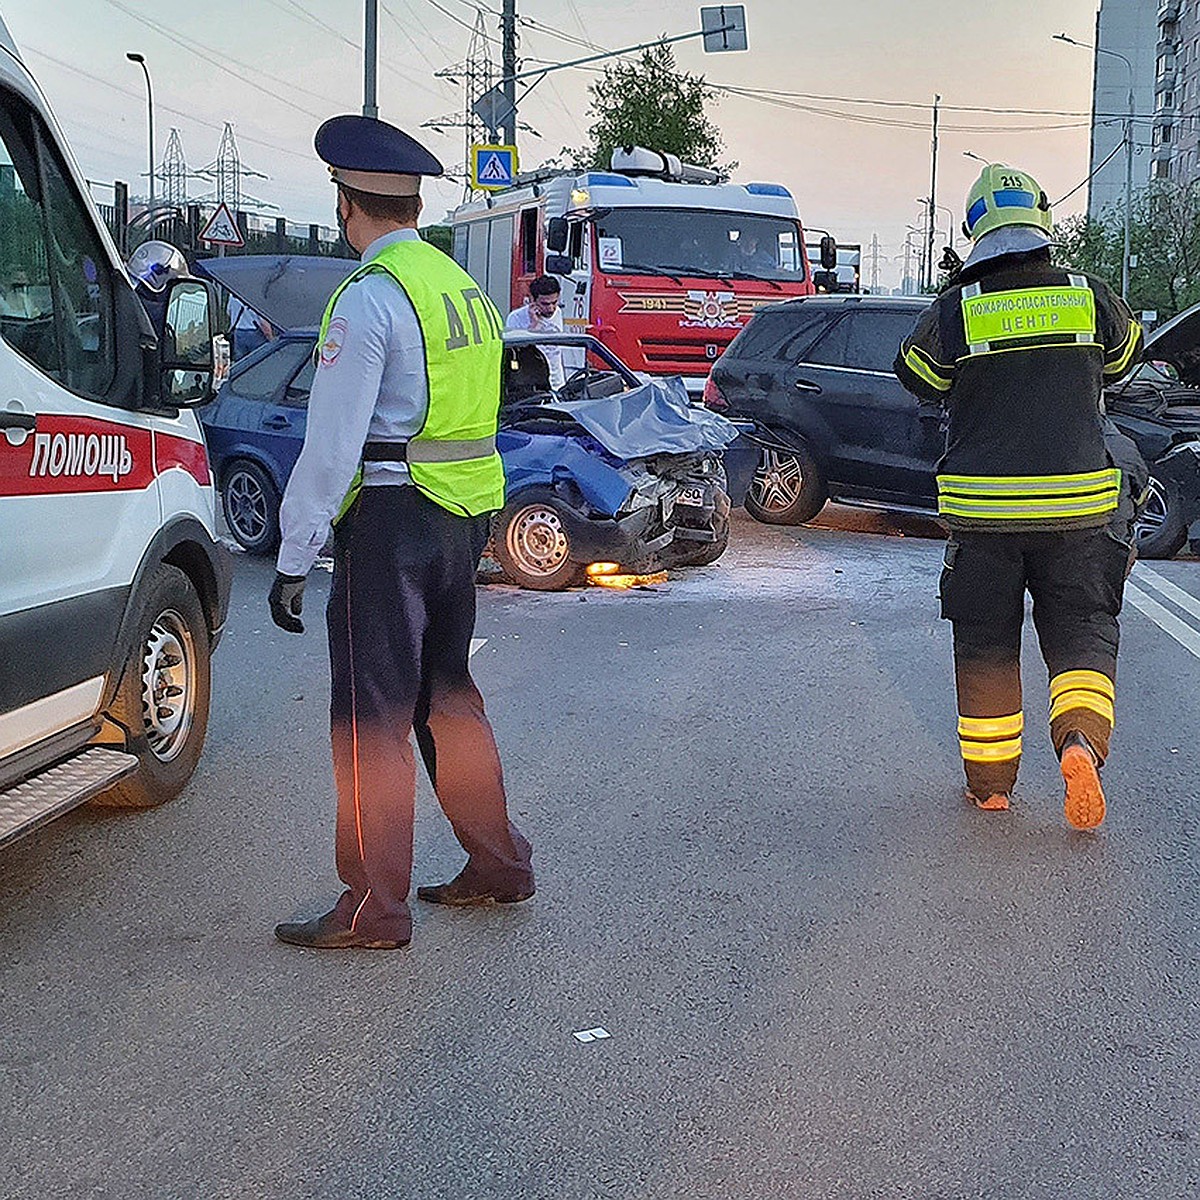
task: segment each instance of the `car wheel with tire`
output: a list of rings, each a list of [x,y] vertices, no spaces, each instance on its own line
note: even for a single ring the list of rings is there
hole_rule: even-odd
[[[126,732],[126,750],[140,760],[136,771],[93,801],[104,806],[136,808],[156,807],[177,795],[192,777],[203,747],[209,711],[211,646],[207,620],[199,597],[189,578],[178,568],[165,564],[159,566],[148,588],[133,643],[108,718]]]
[[[584,577],[584,568],[571,558],[572,545],[561,502],[547,497],[518,497],[509,502],[495,520],[493,535],[493,552],[505,574],[521,587],[543,591],[564,590],[581,582]]]
[[[806,523],[818,515],[828,499],[828,493],[815,460],[806,448],[796,447],[786,451],[773,449],[765,450],[744,501],[747,512],[758,521],[769,524],[796,525]]]
[[[280,495],[273,481],[265,470],[257,464],[247,460],[237,460],[225,470],[221,492],[224,517],[236,541],[249,553],[267,555],[277,549],[280,539],[279,511]]]
[[[1180,551],[1187,540],[1188,528],[1182,513],[1182,507],[1176,486],[1151,474],[1147,489],[1147,500],[1134,526],[1134,534],[1139,557],[1145,559],[1170,559]]]

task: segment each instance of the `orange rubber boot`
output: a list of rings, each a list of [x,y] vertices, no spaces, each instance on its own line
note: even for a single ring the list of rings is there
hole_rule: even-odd
[[[1006,793],[995,793],[982,800],[969,790],[966,790],[966,797],[978,810],[991,812],[1000,811],[1007,811],[1010,806],[1010,796]]]
[[[1064,805],[1066,819],[1075,829],[1088,830],[1098,828],[1105,818],[1106,804],[1100,778],[1096,756],[1083,734],[1074,733],[1067,738],[1061,757],[1061,769],[1066,787]]]

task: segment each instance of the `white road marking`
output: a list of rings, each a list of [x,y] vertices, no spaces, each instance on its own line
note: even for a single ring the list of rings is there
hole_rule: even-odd
[[[1194,617],[1200,618],[1200,600],[1158,573],[1143,565],[1139,564],[1137,571],[1138,578],[1145,581],[1154,590]]]
[[[590,1030],[580,1031],[573,1034],[574,1038],[580,1042],[585,1044],[599,1040],[609,1039],[611,1036],[603,1027],[598,1027]]]
[[[470,645],[469,658],[472,657],[487,643],[488,639],[484,638],[473,638]]]
[[[1132,583],[1127,583],[1125,592],[1126,598],[1134,607],[1196,657],[1200,659],[1200,634],[1191,626],[1148,595]]]

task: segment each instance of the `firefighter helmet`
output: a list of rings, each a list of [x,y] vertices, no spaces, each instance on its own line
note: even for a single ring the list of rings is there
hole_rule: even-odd
[[[1048,235],[1052,233],[1053,224],[1050,204],[1045,192],[1030,174],[1002,164],[988,164],[967,196],[964,233],[977,241],[986,234],[1002,227],[1026,226],[1035,228]]]

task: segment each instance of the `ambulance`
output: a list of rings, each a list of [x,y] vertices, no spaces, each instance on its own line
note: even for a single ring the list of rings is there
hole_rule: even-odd
[[[465,204],[449,215],[455,257],[505,313],[526,302],[528,285],[540,274],[561,276],[565,327],[594,334],[635,370],[654,376],[682,376],[691,394],[699,396],[712,365],[759,308],[816,291],[795,198],[778,183],[733,183],[715,171],[684,164],[671,155],[629,145],[613,152],[610,171],[577,174],[549,170],[519,179],[518,185]],[[827,270],[836,266],[836,241],[823,238]]]
[[[140,809],[170,799],[188,783],[203,746],[208,715],[210,659],[225,620],[230,584],[229,558],[216,537],[213,479],[194,407],[210,399],[226,356],[210,286],[183,274],[153,280],[141,301],[45,99],[0,19],[0,846],[88,799]]]

